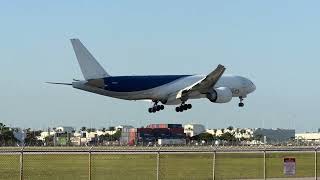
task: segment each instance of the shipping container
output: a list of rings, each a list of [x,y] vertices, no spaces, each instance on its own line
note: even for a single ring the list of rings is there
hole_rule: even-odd
[[[153,128],[151,129],[160,128],[182,128],[182,124],[151,124],[146,126],[148,127],[146,128]]]
[[[168,128],[182,128],[182,124],[168,124]]]

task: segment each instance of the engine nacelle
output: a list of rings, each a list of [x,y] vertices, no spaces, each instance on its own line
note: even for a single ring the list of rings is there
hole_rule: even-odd
[[[221,87],[217,88],[214,88],[212,93],[210,93],[206,95],[208,99],[212,102],[217,103],[227,103],[231,101],[232,99],[232,92],[229,88],[225,87]]]

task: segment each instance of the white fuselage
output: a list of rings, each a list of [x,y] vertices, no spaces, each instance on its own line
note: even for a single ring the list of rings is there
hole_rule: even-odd
[[[177,93],[182,89],[186,88],[204,79],[207,76],[201,75],[192,75],[188,76],[185,76],[164,84],[154,87],[147,89],[135,91],[126,91],[122,89],[122,92],[109,90],[106,88],[97,87],[88,85],[87,81],[77,81],[72,83],[73,87],[79,89],[90,92],[110,97],[128,100],[158,100],[162,102],[167,105],[176,105],[181,103],[181,100],[176,98]],[[213,88],[218,87],[226,87],[230,89],[233,97],[246,97],[250,93],[254,91],[256,87],[249,79],[239,76],[228,75],[224,75],[218,81]],[[200,94],[199,92],[195,92],[189,95],[189,99],[207,98],[205,94]],[[110,83],[110,86],[120,83],[115,80]],[[106,82],[105,87],[109,86]],[[146,81],[148,84],[147,80],[151,81],[148,78]],[[147,78],[148,76],[143,76]],[[139,85],[137,82],[137,86]],[[141,81],[138,82],[141,83]]]

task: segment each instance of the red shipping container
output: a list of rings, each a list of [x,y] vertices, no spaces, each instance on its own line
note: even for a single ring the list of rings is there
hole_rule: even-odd
[[[184,133],[184,129],[182,128],[170,128],[170,131],[173,133]]]

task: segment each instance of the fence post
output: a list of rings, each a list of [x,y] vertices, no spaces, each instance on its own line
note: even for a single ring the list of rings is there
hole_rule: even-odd
[[[264,174],[263,172],[264,176],[264,180],[266,180],[266,147],[263,152],[264,152]]]
[[[24,150],[24,146],[23,146],[20,153],[20,180],[21,180],[25,179],[22,177],[24,177],[23,175],[23,171],[24,165],[23,167],[24,161],[23,163],[24,157],[23,158],[24,152],[23,154]]]
[[[161,148],[160,146],[157,152],[157,172],[156,177],[157,175],[157,180],[160,180],[159,176],[160,174],[160,152]]]
[[[88,174],[89,176],[89,180],[91,180],[91,156],[92,152],[91,152],[93,148],[93,145],[89,150],[89,170]]]
[[[316,147],[315,150],[315,180],[317,180],[317,151],[318,147]]]
[[[216,157],[216,151],[214,148],[213,155],[213,167],[212,172],[213,180],[215,180],[215,171]]]

